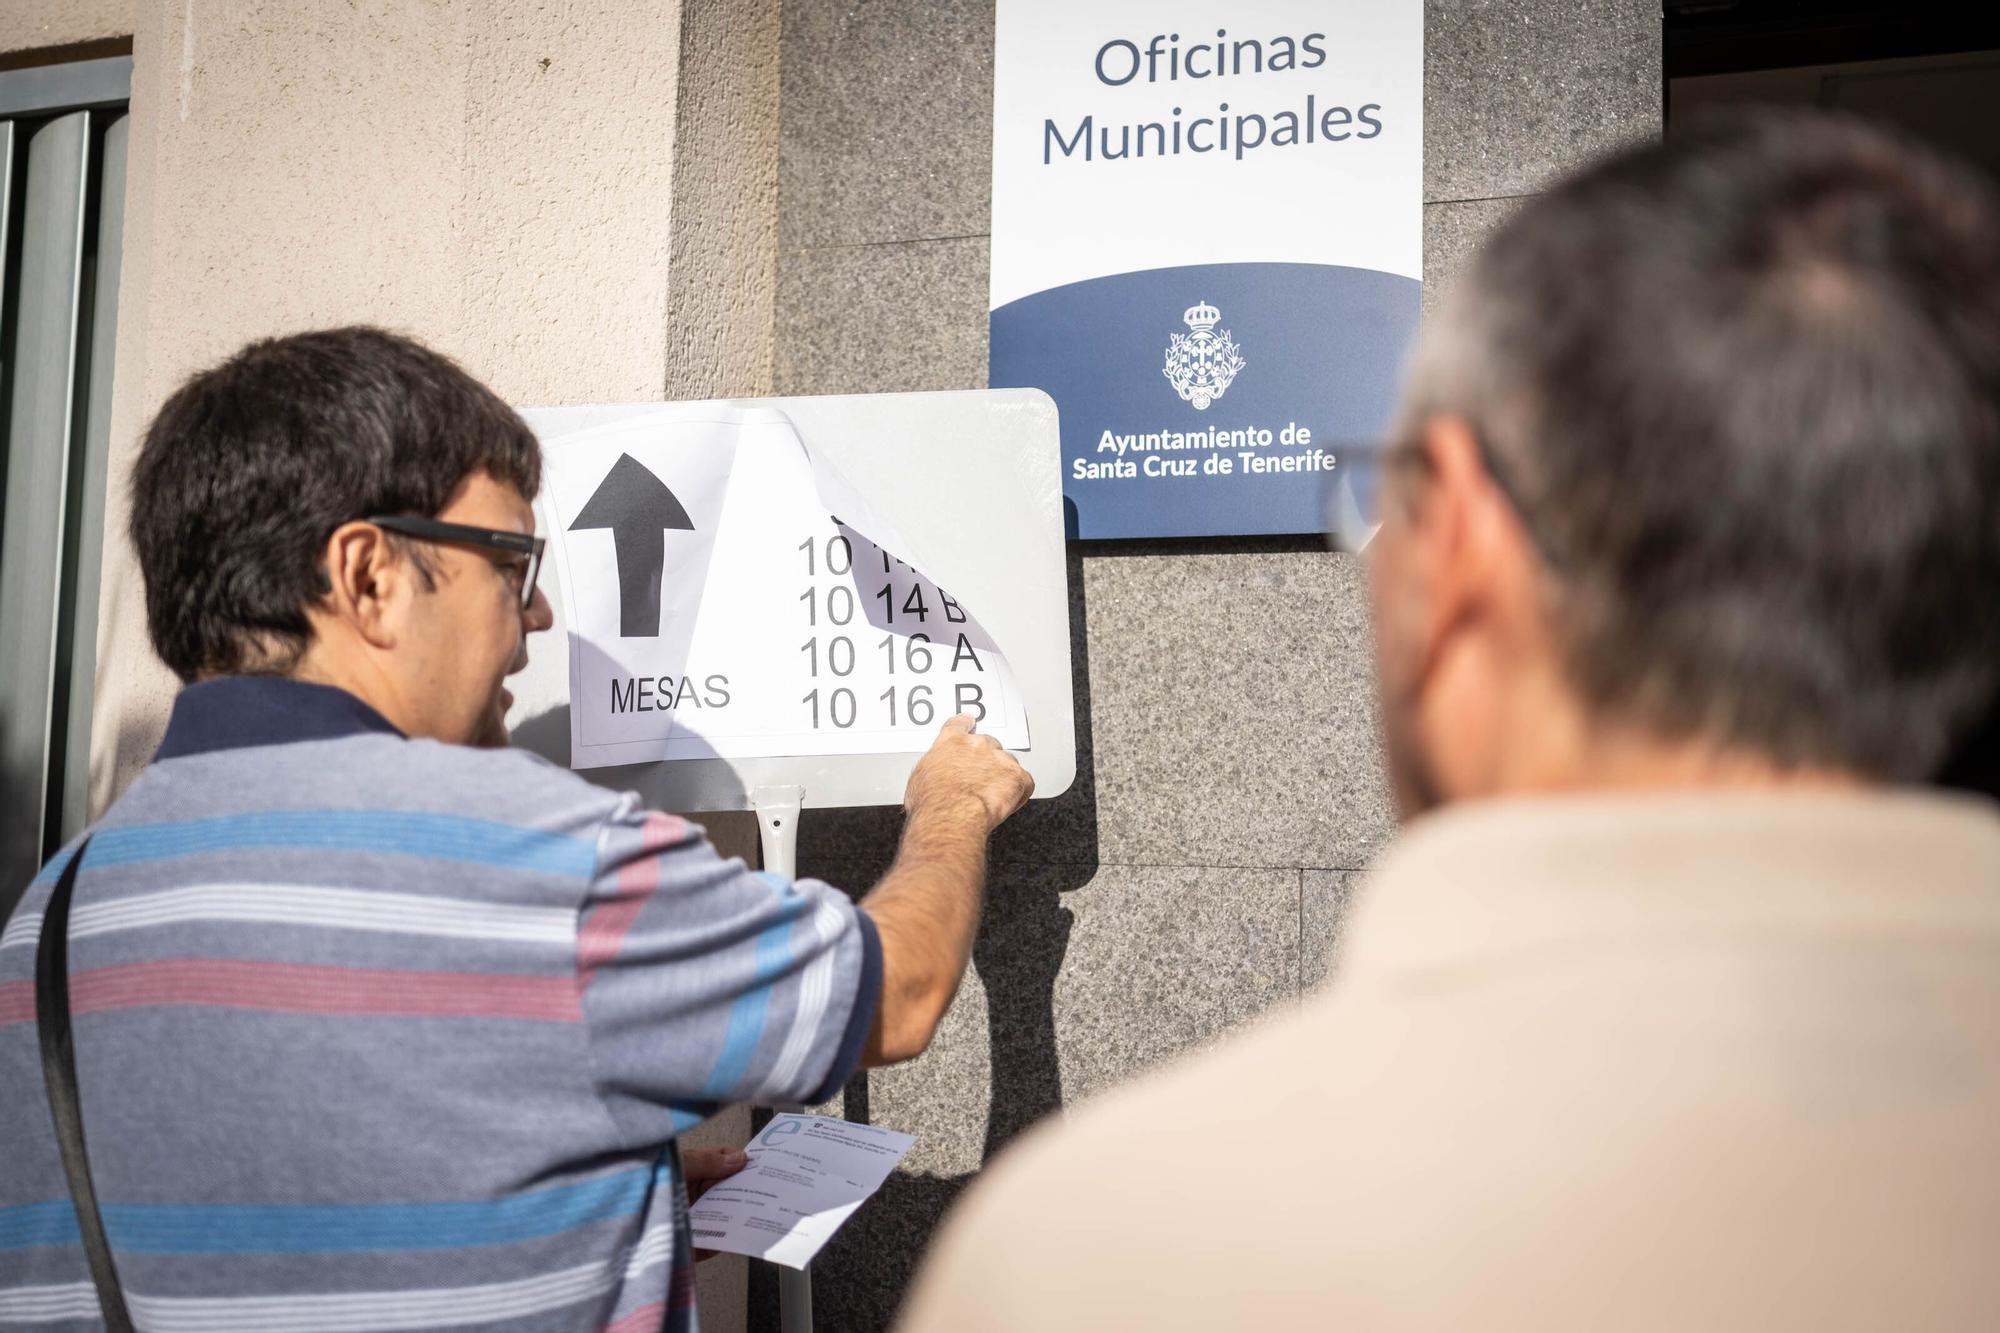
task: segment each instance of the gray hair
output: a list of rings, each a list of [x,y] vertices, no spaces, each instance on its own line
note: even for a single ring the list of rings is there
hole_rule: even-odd
[[[1671,738],[1706,737],[1794,765],[1835,767],[1887,781],[1927,781],[2000,694],[2000,202],[1986,176],[1878,128],[1823,114],[1766,114],[1709,121],[1598,165],[1525,205],[1489,240],[1420,342],[1405,397],[1405,425],[1449,411],[1470,421],[1547,559],[1550,606],[1573,681],[1593,710]]]

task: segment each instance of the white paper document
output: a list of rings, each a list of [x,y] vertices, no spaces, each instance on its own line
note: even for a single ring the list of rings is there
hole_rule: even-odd
[[[787,1113],[777,1115],[747,1147],[748,1167],[712,1187],[689,1211],[694,1247],[760,1257],[793,1268],[804,1268],[862,1202],[875,1193],[916,1140],[912,1135],[820,1116]]]
[[[924,561],[802,439],[782,412],[709,406],[661,409],[545,440],[544,525],[570,631],[571,763],[576,768],[660,760],[923,751],[945,717],[966,712],[1011,749],[1029,745],[1026,713],[1006,657],[969,608],[928,575]]]

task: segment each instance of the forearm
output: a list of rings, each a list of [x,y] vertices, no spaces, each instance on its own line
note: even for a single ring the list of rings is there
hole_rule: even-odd
[[[883,981],[880,1003],[862,1063],[873,1066],[898,1062],[921,1054],[951,1002],[968,962],[982,907],[989,826],[984,808],[975,800],[915,811],[908,821],[894,865],[861,904],[876,924],[882,947]]]

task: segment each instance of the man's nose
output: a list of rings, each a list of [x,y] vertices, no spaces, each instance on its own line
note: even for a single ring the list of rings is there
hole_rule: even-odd
[[[542,589],[537,587],[523,617],[525,630],[529,633],[541,632],[553,626],[553,614],[551,605]]]

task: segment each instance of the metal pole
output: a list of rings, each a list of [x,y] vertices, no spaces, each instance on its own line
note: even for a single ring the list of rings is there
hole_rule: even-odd
[[[759,826],[764,869],[790,879],[796,877],[797,830],[804,789],[799,785],[756,788],[752,795]],[[813,1333],[811,1268],[796,1270],[777,1264],[781,1333]]]
[[[797,828],[804,789],[799,786],[758,787],[753,793],[753,803],[758,817],[764,869],[790,879],[796,877]]]

